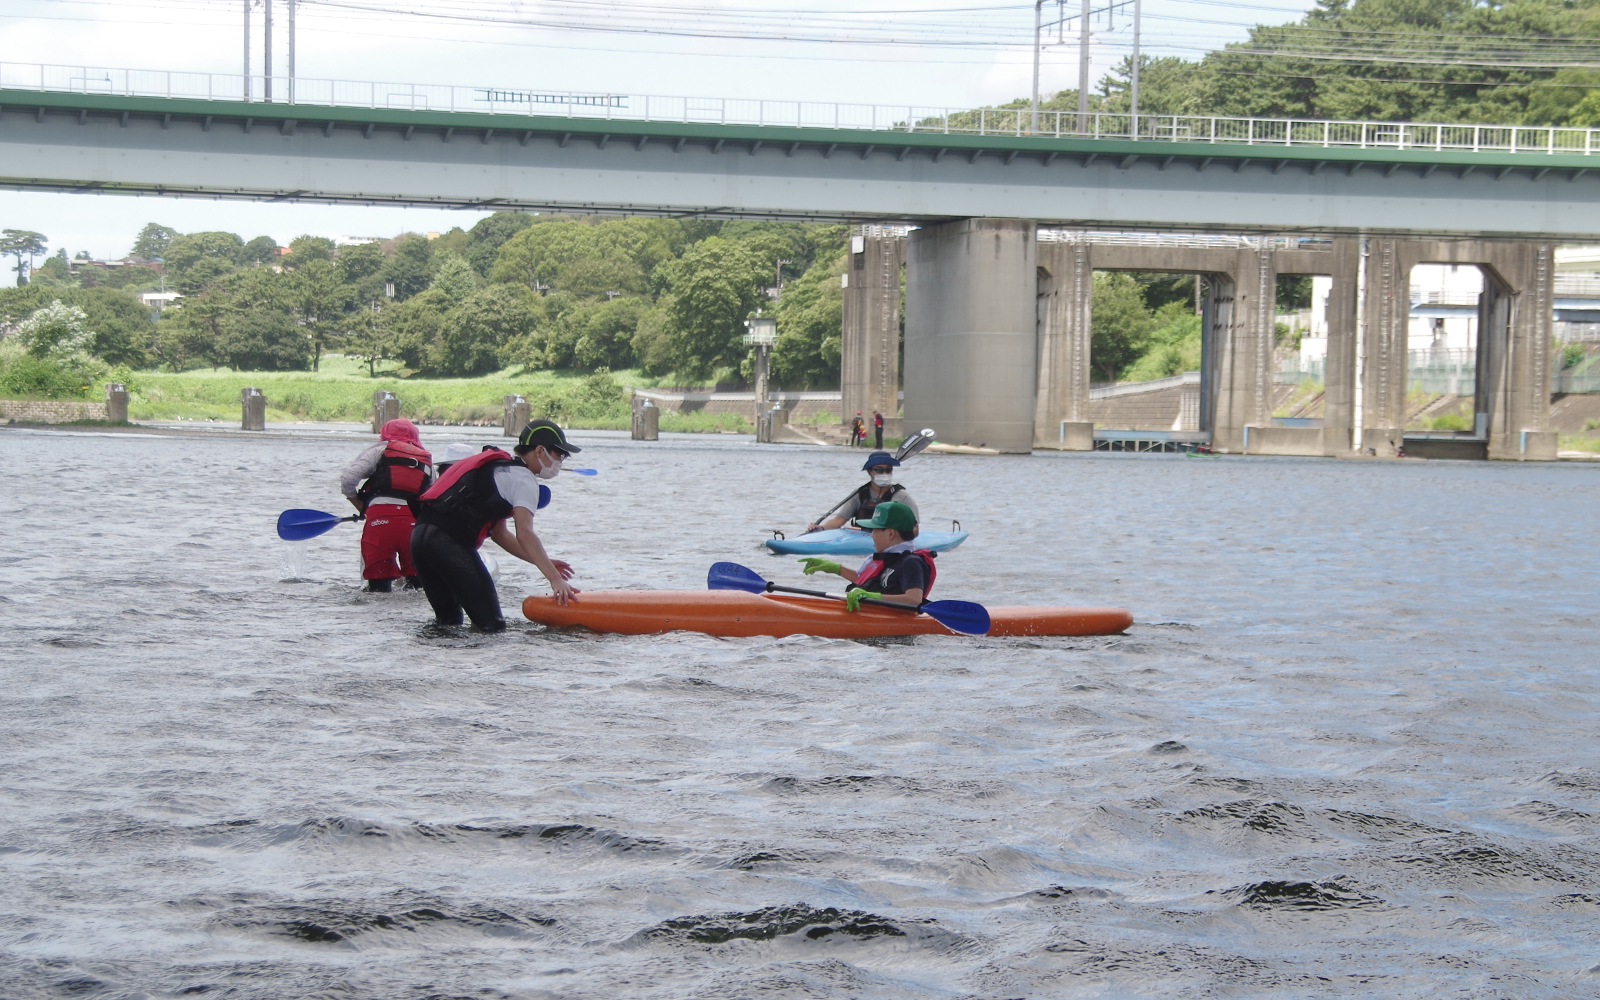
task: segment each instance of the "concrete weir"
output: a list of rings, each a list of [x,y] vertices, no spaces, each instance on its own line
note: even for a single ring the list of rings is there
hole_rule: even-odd
[[[1037,262],[1036,225],[1029,220],[968,219],[911,231],[906,248],[905,426],[936,428],[942,441],[990,446],[1003,452],[1026,453],[1033,449],[1037,368]]]
[[[1520,461],[1556,458],[1556,439],[1549,417],[1553,244],[1532,242],[1273,237],[1168,237],[1057,231],[1041,235],[1031,220],[968,219],[910,231],[906,236],[905,411],[906,426],[933,427],[944,441],[987,445],[1008,452],[1096,447],[1089,403],[1093,273],[1098,269],[1193,273],[1205,278],[1202,365],[1193,405],[1185,404],[1171,434],[1195,433],[1218,451],[1251,454],[1393,457],[1401,452]],[[1412,266],[1423,263],[1476,265],[1486,278],[1481,301],[1475,432],[1406,437],[1408,280]],[[1281,274],[1332,276],[1324,412],[1319,426],[1279,426],[1272,412],[1277,391],[1274,361],[1275,279]],[[881,231],[859,251],[862,304],[845,310],[846,381],[863,402],[872,398],[870,384],[888,377],[887,346],[894,334],[891,300],[896,256]]]

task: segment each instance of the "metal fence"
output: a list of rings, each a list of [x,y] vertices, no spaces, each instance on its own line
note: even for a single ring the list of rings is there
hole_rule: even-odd
[[[0,88],[11,90],[233,101],[262,101],[270,91],[274,103],[339,107],[468,112],[659,122],[750,125],[976,135],[1073,137],[1298,148],[1590,154],[1600,151],[1600,129],[1422,123],[1295,120],[1235,117],[1147,115],[998,108],[955,109],[924,106],[588,93],[509,87],[332,80],[5,62],[0,63]]]

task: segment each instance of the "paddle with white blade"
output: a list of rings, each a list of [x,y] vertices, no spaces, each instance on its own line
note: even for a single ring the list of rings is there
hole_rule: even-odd
[[[360,513],[344,517],[311,509],[290,509],[281,513],[277,522],[277,532],[280,538],[287,541],[302,541],[324,534],[339,524],[362,520],[364,515]],[[547,486],[540,484],[537,508],[542,509],[549,504],[552,494]]]
[[[987,635],[991,624],[988,610],[977,603],[962,601],[933,601],[917,606],[867,598],[859,603],[907,612],[926,614],[953,632],[971,635]],[[708,576],[708,590],[738,590],[755,594],[778,592],[825,598],[843,601],[847,598],[842,594],[783,586],[767,580],[747,567],[732,562],[716,562],[710,569]]]
[[[930,428],[925,428],[904,439],[894,454],[895,459],[902,462],[926,449],[935,439],[935,431]],[[812,522],[819,525],[838,509],[853,498],[857,491],[853,491]],[[802,534],[811,534],[811,530]]]

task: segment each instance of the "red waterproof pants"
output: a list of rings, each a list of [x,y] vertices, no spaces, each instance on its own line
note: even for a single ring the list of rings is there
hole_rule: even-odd
[[[363,567],[363,578],[369,580],[416,576],[417,572],[411,560],[410,539],[415,521],[408,506],[397,504],[371,504],[366,509],[361,544]]]

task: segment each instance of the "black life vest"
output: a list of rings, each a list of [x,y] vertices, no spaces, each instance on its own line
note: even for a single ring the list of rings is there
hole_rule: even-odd
[[[854,517],[865,520],[872,517],[877,505],[893,500],[896,494],[904,491],[905,487],[899,484],[893,484],[887,488],[881,498],[874,498],[872,494],[872,485],[869,481],[857,491],[857,509]]]
[[[435,525],[466,547],[477,549],[495,525],[511,516],[513,508],[499,493],[494,484],[494,474],[497,469],[522,463],[498,448],[487,448],[475,455],[456,462],[411,505],[418,523]]]
[[[897,567],[904,558],[919,557],[926,566],[927,580],[922,599],[927,600],[935,581],[937,573],[935,561],[935,553],[925,548],[907,551],[892,553],[876,552],[871,560],[865,565],[855,580],[855,585],[867,590],[880,593],[884,593],[882,576]]]
[[[356,495],[364,508],[374,497],[386,496],[409,502],[419,498],[432,482],[430,471],[431,453],[406,441],[387,441],[376,470],[360,487]]]

